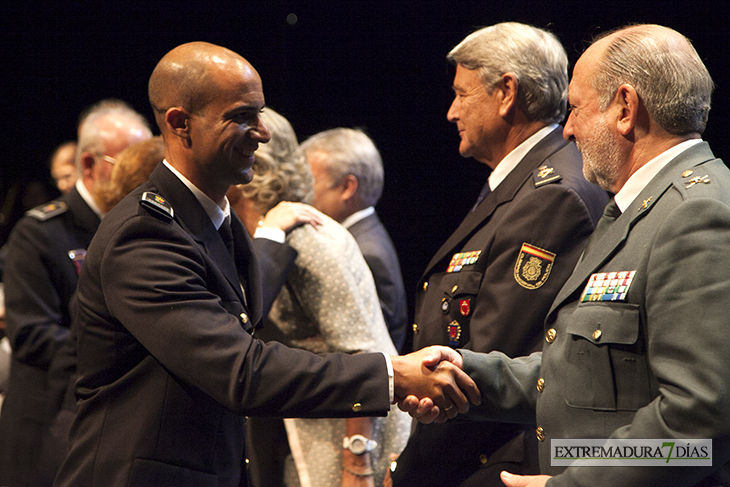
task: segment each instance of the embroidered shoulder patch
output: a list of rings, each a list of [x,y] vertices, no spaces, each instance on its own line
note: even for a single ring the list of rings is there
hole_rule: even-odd
[[[527,243],[523,243],[518,256],[514,269],[514,276],[517,283],[521,286],[527,289],[536,289],[542,286],[548,280],[556,254],[550,252]]]
[[[538,187],[547,184],[560,181],[562,178],[555,170],[553,167],[547,166],[542,166],[533,172],[534,176],[534,183],[535,187]]]
[[[26,212],[27,215],[39,220],[44,221],[64,213],[69,209],[64,201],[52,201],[46,204],[32,209]]]
[[[141,205],[153,211],[167,220],[171,220],[174,216],[174,211],[171,205],[164,198],[157,194],[152,192],[144,192],[141,197],[140,204]]]

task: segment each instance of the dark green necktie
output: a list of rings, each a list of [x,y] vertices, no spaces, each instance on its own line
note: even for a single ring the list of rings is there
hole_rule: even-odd
[[[611,198],[605,207],[603,214],[596,226],[589,240],[583,255],[584,256],[588,255],[590,249],[596,242],[600,240],[610,227],[621,214],[621,212],[616,203],[614,198]]]

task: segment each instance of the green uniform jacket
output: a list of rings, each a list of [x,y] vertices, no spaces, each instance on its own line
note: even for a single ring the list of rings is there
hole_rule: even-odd
[[[557,476],[547,483],[551,486],[643,486],[726,485],[720,467],[730,459],[730,342],[727,338],[730,317],[730,172],[720,159],[715,159],[706,142],[687,149],[659,172],[600,240],[592,244],[559,294],[546,318],[544,352],[512,361],[501,354],[480,355],[465,351],[465,370],[474,375],[487,403],[476,410],[488,419],[527,421],[536,406],[541,472]],[[550,439],[609,438],[713,438],[713,467],[551,467]],[[589,301],[580,299],[594,274],[626,271],[635,273],[627,289],[613,289],[616,300]]]

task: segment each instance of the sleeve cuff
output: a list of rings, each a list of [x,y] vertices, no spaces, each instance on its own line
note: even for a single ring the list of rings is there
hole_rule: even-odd
[[[385,357],[387,370],[388,374],[389,390],[389,400],[391,404],[393,403],[395,398],[394,393],[394,373],[391,359],[389,355],[385,352],[381,352],[384,357]]]
[[[258,227],[254,234],[254,238],[263,238],[274,241],[281,244],[285,243],[286,233],[282,230],[277,228],[267,227]]]

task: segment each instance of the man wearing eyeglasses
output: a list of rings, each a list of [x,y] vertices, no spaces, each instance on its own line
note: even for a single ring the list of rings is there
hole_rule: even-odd
[[[54,403],[49,387],[48,367],[53,357],[67,338],[71,321],[70,305],[86,250],[103,216],[92,195],[97,184],[109,180],[115,156],[128,145],[151,137],[151,132],[145,119],[124,102],[117,100],[103,100],[85,111],[80,118],[76,162],[79,178],[72,190],[60,198],[29,211],[16,225],[8,240],[8,254],[3,278],[5,286],[7,331],[12,350],[12,359],[9,383],[0,418],[0,485],[12,487],[38,485],[40,444]]]

